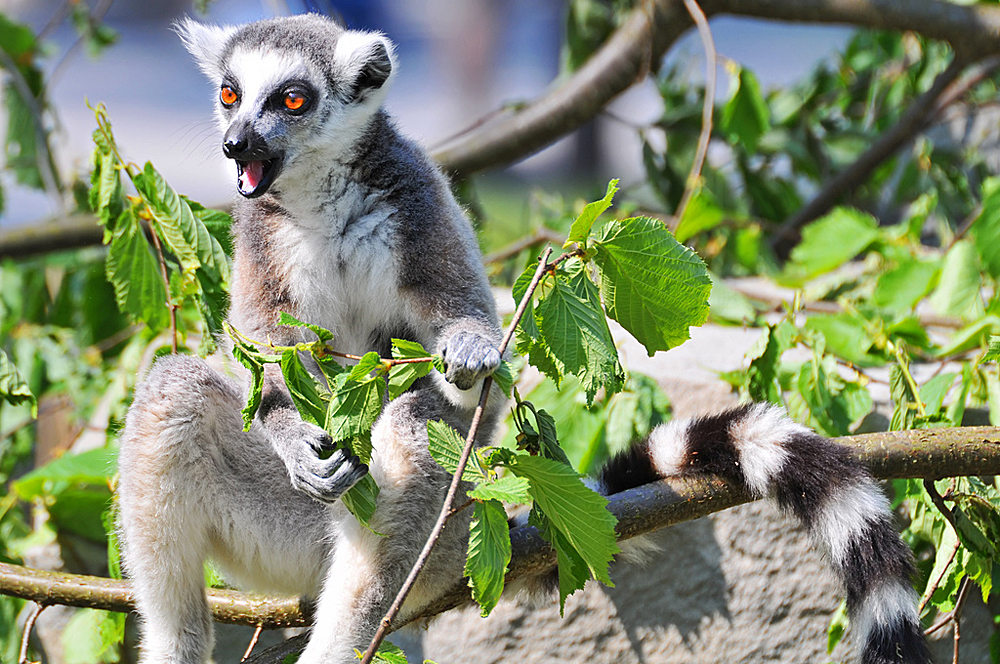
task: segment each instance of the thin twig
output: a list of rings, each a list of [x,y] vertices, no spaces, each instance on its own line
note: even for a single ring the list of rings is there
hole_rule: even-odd
[[[30,636],[36,621],[42,612],[47,608],[47,604],[38,603],[29,615],[26,621],[23,629],[21,643],[18,660],[19,664],[33,664],[27,657]]]
[[[394,620],[427,561],[452,511],[452,506],[460,484],[463,473],[473,448],[476,434],[489,397],[493,376],[487,376],[483,382],[480,399],[475,410],[462,453],[460,457],[439,516],[418,558],[388,611],[382,620],[370,644],[361,660],[361,664],[369,664],[390,629]],[[538,285],[548,266],[547,261],[552,252],[551,248],[546,248],[539,260],[538,266],[531,282],[520,303],[518,308],[498,349],[502,357],[507,347]]]
[[[940,584],[955,558],[960,548],[960,542],[956,539],[955,543],[946,563],[942,568],[936,579],[927,586],[918,606],[917,613],[921,614]],[[941,626],[937,626],[928,629],[925,634],[930,634]]]
[[[959,654],[960,630],[961,616],[970,586],[970,579],[967,575],[963,580],[960,588],[958,594],[955,607],[952,612],[953,617],[954,629],[953,664],[958,664]]]
[[[671,230],[676,230],[692,197],[698,186],[712,133],[717,71],[717,57],[713,37],[707,20],[696,0],[684,0],[684,5],[696,25],[705,53],[706,81],[702,112],[702,125],[698,140],[695,156],[681,200],[675,211]]]
[[[491,264],[503,261],[513,257],[525,250],[534,246],[548,242],[559,245],[563,242],[564,236],[546,227],[542,226],[535,230],[533,234],[522,238],[496,251],[486,255],[482,261],[486,264]]]
[[[263,629],[263,623],[259,623],[256,627],[250,642],[245,652],[240,661],[243,662],[247,660],[252,653],[258,641]]]

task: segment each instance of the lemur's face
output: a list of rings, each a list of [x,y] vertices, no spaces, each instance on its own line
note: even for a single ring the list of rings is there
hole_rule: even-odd
[[[282,173],[294,169],[297,159],[310,152],[322,150],[327,159],[336,159],[351,146],[379,106],[393,68],[391,43],[379,34],[348,31],[322,16],[308,15],[258,23],[240,28],[218,28],[187,21],[177,26],[181,36],[203,70],[218,86],[217,113],[223,133],[222,152],[235,163],[237,191],[246,198],[258,197],[270,190]]]

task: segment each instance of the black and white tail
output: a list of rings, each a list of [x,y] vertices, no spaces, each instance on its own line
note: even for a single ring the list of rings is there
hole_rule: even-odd
[[[848,610],[862,664],[928,664],[930,657],[916,612],[917,598],[910,583],[913,569],[911,552],[893,527],[889,504],[878,485],[845,448],[826,439],[789,419],[780,408],[765,404],[749,404],[709,417],[669,422],[654,429],[646,439],[607,463],[600,475],[601,492],[610,495],[666,476],[711,472],[746,487],[754,496],[775,498],[779,505],[797,516],[828,555],[846,589]]]

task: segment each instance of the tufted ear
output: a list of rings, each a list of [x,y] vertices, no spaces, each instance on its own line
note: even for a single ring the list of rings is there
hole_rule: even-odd
[[[353,31],[346,31],[339,36],[336,46],[335,55],[340,75],[344,81],[348,100],[352,102],[364,100],[385,87],[395,70],[396,66],[393,43],[381,33]]]
[[[221,78],[221,58],[227,43],[238,28],[230,26],[218,26],[200,23],[187,17],[174,24],[174,30],[180,37],[186,48],[190,52],[201,69],[211,79]]]

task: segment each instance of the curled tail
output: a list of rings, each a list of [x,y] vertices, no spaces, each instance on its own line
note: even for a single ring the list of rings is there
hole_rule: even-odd
[[[690,420],[676,420],[655,428],[646,439],[612,460],[602,469],[600,480],[602,492],[609,495],[667,476],[700,473],[713,473],[745,487],[755,496],[774,498],[782,508],[797,516],[825,552],[846,588],[848,610],[863,664],[929,664],[930,658],[916,611],[917,598],[909,581],[913,573],[912,554],[893,527],[890,506],[879,486],[843,446],[837,445],[789,419],[780,408],[760,403],[745,405],[716,415]]]

